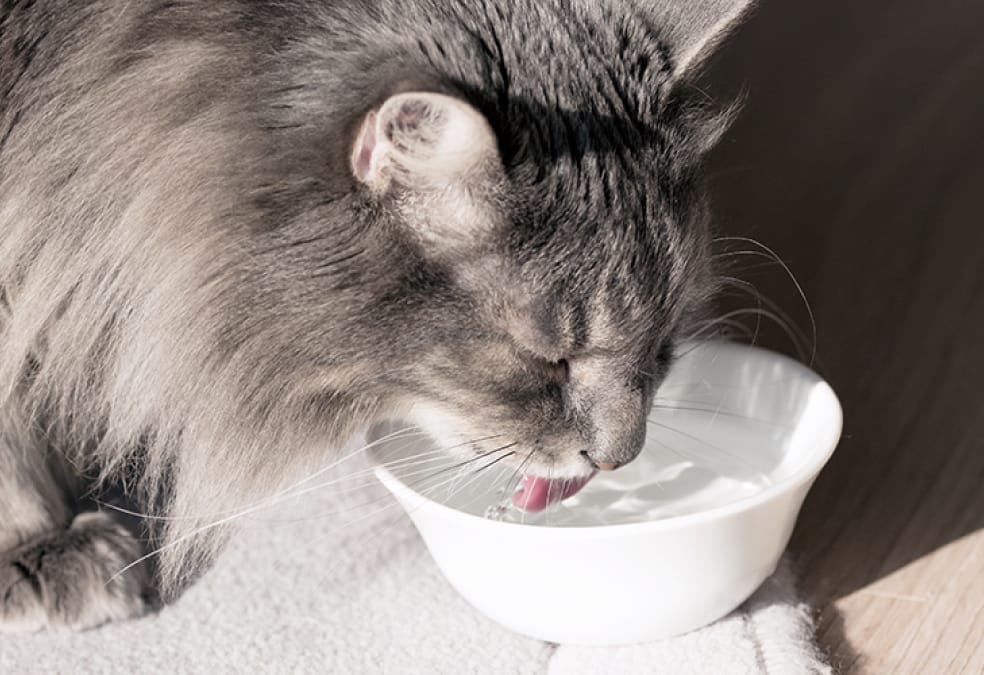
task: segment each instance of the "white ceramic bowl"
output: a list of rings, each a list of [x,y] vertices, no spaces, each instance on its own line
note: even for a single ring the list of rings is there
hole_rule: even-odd
[[[716,420],[745,420],[766,430],[759,443],[728,449],[719,434],[712,445],[722,450],[724,472],[747,465],[767,478],[752,490],[739,493],[709,490],[703,503],[683,515],[656,514],[647,522],[583,527],[530,525],[490,520],[447,505],[455,499],[430,498],[408,486],[413,478],[383,464],[376,467],[377,476],[408,512],[445,577],[471,604],[502,625],[535,638],[562,644],[609,645],[643,642],[683,633],[713,622],[736,608],[773,572],[789,540],[803,499],[838,442],[843,415],[833,390],[812,371],[790,359],[764,350],[720,341],[697,345],[678,361],[660,391],[657,403],[680,409],[654,408],[657,422],[637,463],[648,453],[664,453],[671,438],[656,433],[666,421],[689,422],[688,436],[696,437],[694,419],[713,432]],[[427,439],[408,449],[404,440],[381,441],[373,452],[377,462],[401,452],[420,450]],[[607,475],[615,479],[632,465]]]

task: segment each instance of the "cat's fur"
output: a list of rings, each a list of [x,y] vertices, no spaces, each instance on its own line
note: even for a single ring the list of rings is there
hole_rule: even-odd
[[[678,338],[713,289],[699,160],[721,132],[723,116],[702,111],[686,83],[704,56],[749,1],[651,2],[620,0],[269,0],[2,0],[0,15],[0,627],[88,626],[140,612],[145,579],[139,567],[103,583],[140,553],[135,541],[105,513],[76,516],[84,490],[106,479],[119,480],[169,520],[159,536],[162,581],[168,588],[216,553],[227,533],[224,527],[195,530],[241,509],[332,458],[324,453],[382,414],[410,414],[476,453],[515,443],[512,462],[558,476],[584,475],[594,462],[623,463],[636,455],[645,432],[645,412]]]

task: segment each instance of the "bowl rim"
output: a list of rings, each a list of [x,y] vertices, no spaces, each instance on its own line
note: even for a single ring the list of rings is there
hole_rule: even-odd
[[[715,346],[736,351],[750,351],[769,358],[783,360],[813,380],[817,389],[826,397],[834,422],[830,428],[831,433],[817,442],[817,447],[826,447],[822,452],[817,452],[789,476],[755,493],[724,504],[699,511],[648,521],[602,525],[556,526],[498,521],[462,511],[434,500],[416,491],[397,477],[384,465],[373,461],[373,452],[368,453],[375,475],[391,493],[408,492],[417,503],[407,512],[420,510],[432,512],[436,517],[470,523],[472,527],[485,528],[522,536],[553,537],[615,536],[637,534],[646,531],[672,530],[726,518],[750,510],[795,490],[818,476],[838,446],[843,428],[843,410],[838,397],[830,385],[811,368],[783,354],[759,347],[721,340],[702,341],[699,346]]]

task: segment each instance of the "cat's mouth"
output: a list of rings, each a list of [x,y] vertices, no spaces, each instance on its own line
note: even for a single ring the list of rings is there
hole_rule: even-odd
[[[586,476],[574,478],[560,479],[553,479],[524,474],[519,488],[512,496],[513,505],[526,511],[533,512],[542,511],[550,505],[559,502],[572,496],[581,490],[597,472],[596,471]]]

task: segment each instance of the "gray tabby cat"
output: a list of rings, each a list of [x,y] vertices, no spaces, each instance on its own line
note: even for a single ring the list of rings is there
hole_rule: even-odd
[[[138,567],[113,575],[144,552],[134,536],[105,512],[85,511],[93,487],[117,480],[162,517],[159,582],[169,591],[215,555],[228,535],[227,527],[202,527],[272,494],[298,476],[332,460],[324,453],[382,415],[410,415],[468,456],[495,451],[530,474],[572,479],[628,462],[640,451],[648,407],[678,341],[714,290],[699,162],[728,117],[703,111],[687,84],[714,43],[736,22],[750,0],[631,2],[627,0],[1,0],[0,5],[0,629],[83,628],[145,612],[148,575]]]

